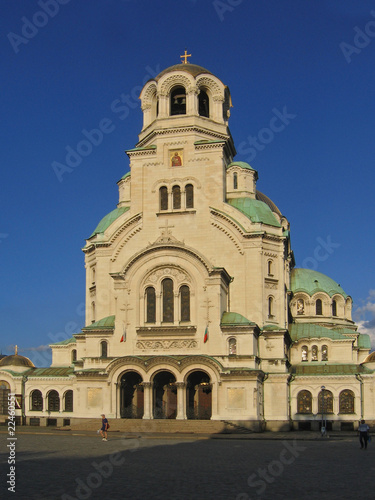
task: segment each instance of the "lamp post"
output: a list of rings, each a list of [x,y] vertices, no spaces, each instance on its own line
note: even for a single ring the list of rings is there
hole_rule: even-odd
[[[321,386],[322,398],[322,417],[321,428],[321,432],[322,436],[325,436],[326,434],[326,430],[325,413],[324,409],[325,401],[324,396],[325,386]]]

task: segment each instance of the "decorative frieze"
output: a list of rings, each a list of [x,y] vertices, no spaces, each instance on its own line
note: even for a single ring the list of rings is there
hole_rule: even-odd
[[[176,339],[174,340],[144,340],[140,341],[140,340],[136,342],[136,348],[144,350],[148,349],[157,350],[167,350],[176,348],[177,349],[194,349],[198,347],[198,342],[194,340],[184,340]]]

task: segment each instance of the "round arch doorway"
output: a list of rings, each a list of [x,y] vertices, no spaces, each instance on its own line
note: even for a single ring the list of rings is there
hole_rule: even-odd
[[[143,417],[144,409],[144,396],[142,382],[142,377],[136,372],[130,371],[123,374],[120,381],[120,417],[130,419],[140,419]]]
[[[154,376],[153,383],[153,419],[176,419],[177,409],[177,393],[176,378],[171,372],[165,371],[161,371]]]
[[[193,371],[187,378],[187,391],[186,395],[187,399],[187,419],[208,420],[211,418],[212,410],[212,386],[209,375],[202,371]]]

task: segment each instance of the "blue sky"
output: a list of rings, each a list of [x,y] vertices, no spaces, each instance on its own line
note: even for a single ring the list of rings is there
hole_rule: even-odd
[[[292,244],[298,267],[311,267],[337,280],[354,301],[353,314],[365,332],[372,334],[375,348],[375,239],[374,222],[375,148],[374,64],[375,52],[375,7],[372,1],[344,0],[339,2],[284,0],[179,0],[152,1],[148,0],[44,0],[2,0],[0,52],[2,64],[1,93],[2,123],[0,221],[0,347],[3,353],[12,353],[14,344],[38,365],[49,365],[47,344],[67,338],[84,326],[85,273],[82,248],[100,219],[117,206],[118,196],[116,181],[130,169],[124,150],[135,146],[143,119],[137,97],[144,82],[167,67],[179,63],[185,47],[192,56],[189,61],[207,68],[229,86],[234,101],[229,125],[238,151],[236,160],[248,161],[259,173],[258,189],[271,197],[291,223]],[[102,125],[107,131],[73,169],[56,175],[52,165],[64,164],[69,147],[75,150],[86,134]],[[284,115],[285,128],[270,133],[270,124],[277,113]]]

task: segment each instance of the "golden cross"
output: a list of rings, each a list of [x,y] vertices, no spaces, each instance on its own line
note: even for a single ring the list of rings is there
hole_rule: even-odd
[[[187,50],[185,48],[185,52],[184,55],[180,55],[181,60],[182,64],[187,64],[188,62],[187,58],[192,56],[190,55],[192,54],[187,54]]]

